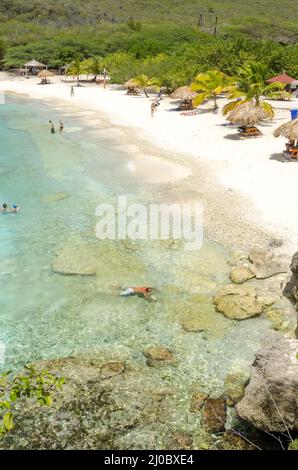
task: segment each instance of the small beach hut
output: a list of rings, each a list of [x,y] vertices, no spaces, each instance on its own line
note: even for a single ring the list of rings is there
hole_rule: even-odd
[[[26,78],[28,75],[28,71],[31,72],[32,75],[36,75],[37,74],[39,70],[46,69],[47,67],[46,65],[39,62],[34,59],[33,60],[26,63],[25,66],[26,74]]]
[[[43,70],[38,74],[38,78],[41,78],[41,84],[47,84],[51,82],[47,79],[54,76],[54,74],[48,70]]]
[[[254,126],[266,119],[268,119],[268,115],[262,107],[258,106],[251,102],[247,102],[240,105],[229,113],[226,119],[233,124],[240,125],[241,137],[254,137],[259,136],[263,133]]]
[[[295,90],[298,86],[298,80],[292,77],[285,73],[282,73],[282,74],[275,76],[267,80],[266,82],[270,84],[273,83],[281,83],[285,85],[285,90],[287,91],[291,91]]]

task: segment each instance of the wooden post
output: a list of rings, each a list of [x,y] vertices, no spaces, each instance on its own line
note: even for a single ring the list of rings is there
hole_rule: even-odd
[[[218,19],[218,18],[216,15],[215,22],[215,23],[213,35],[216,35],[217,33]]]

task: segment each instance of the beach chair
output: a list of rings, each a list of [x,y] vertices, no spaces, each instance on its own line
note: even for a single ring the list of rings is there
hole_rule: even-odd
[[[288,153],[290,154],[291,159],[298,159],[298,147],[291,147],[288,149]]]
[[[240,129],[240,138],[258,137],[262,135],[262,133],[259,129],[254,126],[249,126],[251,127],[241,128]]]

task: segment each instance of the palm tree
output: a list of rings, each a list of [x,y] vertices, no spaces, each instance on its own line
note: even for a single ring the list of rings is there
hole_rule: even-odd
[[[235,79],[226,75],[222,72],[217,70],[211,70],[204,73],[197,75],[194,81],[191,85],[191,89],[199,94],[193,101],[194,106],[198,106],[205,100],[213,99],[214,103],[214,110],[218,109],[217,99],[218,95],[224,92],[231,91],[234,87]]]
[[[79,81],[80,83],[80,75],[87,72],[86,67],[84,63],[80,58],[78,58],[73,61],[73,62],[69,67],[67,71],[67,75],[70,75],[77,76],[77,86],[80,86]]]
[[[146,75],[142,74],[132,79],[136,86],[141,87],[139,88],[143,89],[145,95],[148,99],[148,96],[146,88],[151,87],[156,88],[154,89],[159,90],[160,88],[160,83],[158,79],[154,78],[150,78]]]
[[[92,57],[82,62],[82,68],[89,74],[90,74],[94,75],[93,79],[94,81],[98,78],[96,77],[101,74],[103,70],[103,62],[101,57]]]
[[[248,102],[253,103],[254,106],[262,108],[270,119],[274,117],[274,109],[269,103],[264,100],[264,97],[271,98],[278,98],[285,85],[281,83],[266,84],[267,68],[265,65],[257,62],[250,61],[245,63],[243,67],[239,69],[238,80],[235,87],[231,91],[228,98],[234,100],[224,106],[223,110],[224,116],[241,105]]]

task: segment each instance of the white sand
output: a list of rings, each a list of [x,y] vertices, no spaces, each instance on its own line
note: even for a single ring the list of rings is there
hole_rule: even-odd
[[[290,119],[289,108],[298,108],[298,99],[288,102],[276,102],[277,112],[274,122],[259,127],[264,135],[260,138],[249,140],[237,140],[237,129],[224,126],[225,121],[220,112],[216,114],[208,109],[211,103],[203,107],[202,113],[194,116],[184,116],[172,110],[177,104],[168,98],[164,98],[153,119],[150,113],[151,100],[144,97],[128,97],[124,91],[113,87],[87,86],[75,88],[75,96],[70,98],[70,84],[62,83],[56,76],[54,84],[45,86],[37,85],[38,79],[10,78],[2,72],[0,79],[0,90],[4,90],[27,94],[36,99],[51,100],[63,100],[63,108],[73,105],[79,106],[81,115],[87,118],[91,110],[101,110],[113,124],[138,129],[138,137],[162,149],[181,155],[190,157],[204,161],[213,161],[212,168],[216,167],[216,160],[225,163],[219,165],[215,175],[226,190],[233,189],[242,192],[253,204],[255,209],[250,216],[270,230],[277,236],[283,237],[294,251],[298,244],[298,162],[283,160],[282,152],[285,146],[285,140],[273,138],[273,130]],[[150,178],[160,170],[160,183],[190,176],[191,170],[183,165],[172,165],[168,163],[163,168],[159,167],[157,159],[144,154],[141,161],[133,158],[129,163],[131,171],[145,175],[148,182],[152,182]],[[90,122],[94,121],[94,115],[90,114]]]

